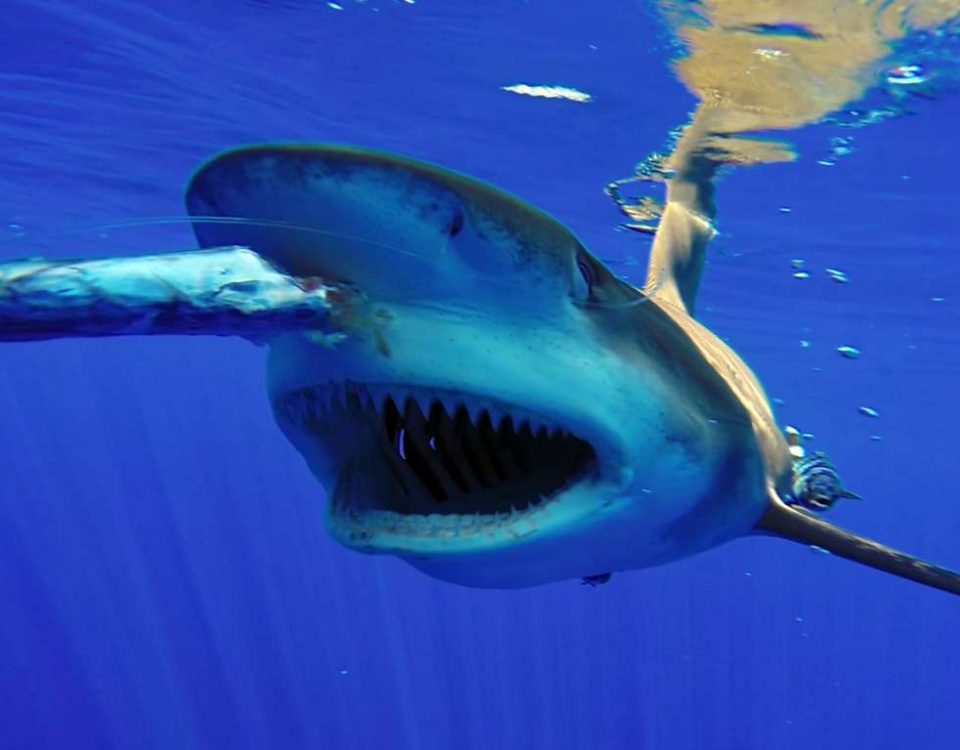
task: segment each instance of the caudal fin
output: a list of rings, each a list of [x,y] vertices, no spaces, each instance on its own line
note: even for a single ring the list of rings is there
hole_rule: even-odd
[[[778,498],[774,498],[755,528],[758,533],[769,534],[807,545],[815,546],[835,555],[920,583],[960,596],[960,573],[943,568],[890,548],[832,525],[806,512],[789,507]]]

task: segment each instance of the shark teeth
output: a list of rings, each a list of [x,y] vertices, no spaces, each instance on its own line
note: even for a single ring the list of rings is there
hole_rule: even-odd
[[[362,513],[352,509],[338,508],[334,514],[337,523],[350,533],[364,537],[375,532],[408,537],[453,538],[510,531],[521,525],[529,532],[537,529],[540,521],[545,519],[542,513],[543,503],[522,511],[518,510],[508,513],[503,512],[487,514],[448,514],[410,515],[384,510],[369,510]]]
[[[470,533],[486,533],[526,521],[570,485],[585,478],[597,466],[593,446],[542,416],[492,400],[445,390],[341,382],[313,385],[287,394],[273,405],[278,418],[293,426],[317,445],[312,453],[335,480],[331,493],[331,513],[360,536],[376,529],[394,529],[393,533],[447,537]]]
[[[537,414],[512,407],[494,400],[448,390],[425,388],[409,388],[349,383],[339,385],[346,388],[355,388],[369,393],[373,401],[381,408],[388,398],[399,404],[404,404],[409,400],[413,400],[424,414],[429,414],[434,402],[440,402],[447,414],[454,415],[460,407],[466,408],[472,422],[476,425],[486,413],[494,427],[499,427],[504,420],[511,419],[515,424],[528,423],[535,434],[542,426],[550,433],[567,433],[557,424]],[[331,390],[338,390],[337,385],[331,384]]]
[[[364,407],[381,412],[388,398],[401,406],[409,400],[413,400],[424,414],[428,414],[434,402],[440,402],[448,414],[453,415],[459,408],[466,408],[472,422],[478,423],[486,414],[494,428],[498,428],[509,419],[518,433],[525,424],[533,436],[566,436],[572,434],[553,421],[540,415],[495,401],[442,389],[410,388],[355,383],[349,382],[327,383],[298,391],[298,393],[312,392],[311,402],[327,410],[343,410],[345,397],[348,392],[359,396]],[[275,407],[277,411],[286,415],[289,408],[285,405]],[[302,411],[290,416],[302,416]],[[288,403],[296,399],[287,399]]]

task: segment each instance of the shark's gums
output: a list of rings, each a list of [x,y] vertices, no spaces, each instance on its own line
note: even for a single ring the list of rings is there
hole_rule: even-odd
[[[714,164],[695,157],[669,176],[666,207],[656,231],[644,290],[616,278],[564,225],[516,197],[463,175],[394,155],[340,146],[266,145],[230,151],[205,164],[190,181],[186,199],[201,249],[176,255],[68,262],[24,261],[0,266],[0,340],[155,333],[238,335],[269,344],[268,390],[276,421],[327,491],[326,524],[337,540],[362,552],[397,554],[431,576],[471,586],[522,587],[571,578],[603,583],[610,573],[662,564],[753,533],[780,536],[960,595],[960,576],[836,528],[816,515],[849,494],[823,454],[806,454],[796,434],[779,428],[759,381],[737,355],[693,316],[705,251],[712,234]]]

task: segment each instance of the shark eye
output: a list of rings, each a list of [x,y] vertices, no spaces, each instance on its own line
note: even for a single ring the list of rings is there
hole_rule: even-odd
[[[592,267],[583,258],[577,258],[577,272],[574,277],[574,294],[577,299],[584,300],[589,299],[592,295],[595,278]]]

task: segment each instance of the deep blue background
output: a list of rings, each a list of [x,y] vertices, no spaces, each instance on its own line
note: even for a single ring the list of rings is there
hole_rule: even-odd
[[[263,351],[237,340],[133,339],[5,345],[0,355],[0,748],[719,748],[944,748],[960,747],[960,603],[947,595],[776,540],[746,540],[664,568],[619,575],[598,590],[567,583],[516,592],[469,590],[434,582],[391,558],[364,557],[335,546],[320,526],[322,492],[271,421],[263,386]],[[477,175],[523,195],[569,223],[593,250],[639,282],[647,241],[615,230],[618,218],[601,188],[663,142],[694,102],[669,72],[670,40],[649,8],[633,2],[374,0],[337,11],[320,2],[21,2],[6,2],[0,33],[0,200],[0,259],[35,253],[65,256],[183,249],[192,242],[184,224],[50,235],[52,231],[153,216],[182,216],[181,187],[199,161],[225,147],[268,139],[341,141],[402,151]],[[782,420],[812,431],[865,501],[836,509],[831,519],[944,564],[960,567],[960,413],[955,394],[960,373],[960,272],[956,254],[960,108],[948,98],[919,106],[919,114],[856,132],[855,152],[828,168],[817,164],[834,132],[824,126],[798,134],[803,160],[728,176],[719,190],[721,236],[713,249],[701,303],[704,318],[746,355],[776,399]],[[532,99],[498,90],[517,82],[566,84],[593,94],[590,105]],[[791,258],[805,258],[811,279],[792,279]],[[857,362],[835,354],[845,343],[863,350]],[[847,286],[829,280],[826,266],[847,271]],[[877,421],[858,414],[861,404],[880,410]]]

